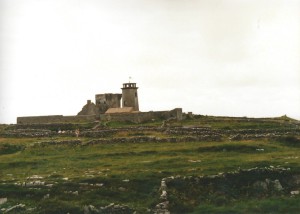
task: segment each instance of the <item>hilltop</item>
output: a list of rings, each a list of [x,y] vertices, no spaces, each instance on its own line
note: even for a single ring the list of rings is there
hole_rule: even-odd
[[[0,208],[2,212],[35,213],[167,213],[243,213],[247,212],[268,213],[297,213],[300,209],[299,205],[300,175],[300,125],[299,121],[285,116],[274,118],[219,117],[199,115],[186,115],[185,119],[178,121],[173,119],[163,120],[154,120],[146,123],[118,122],[61,123],[51,124],[20,124],[0,126]]]

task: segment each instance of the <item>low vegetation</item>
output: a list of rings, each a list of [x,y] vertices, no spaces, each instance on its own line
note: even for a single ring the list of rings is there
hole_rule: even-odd
[[[198,116],[161,128],[162,120],[144,124],[128,124],[124,123],[56,125],[30,126],[0,125],[0,212],[7,213],[134,213],[163,213],[167,210],[174,213],[299,213],[300,207],[300,130],[298,121],[285,117],[266,119],[230,118]],[[79,138],[75,136],[74,131],[78,127],[81,131]],[[212,133],[219,136],[216,140],[209,140]],[[22,130],[31,134],[19,137]],[[207,140],[199,140],[203,135],[208,135]],[[42,128],[45,135],[33,135],[41,132]],[[98,133],[109,132],[101,137]],[[166,179],[166,187],[161,186]],[[162,197],[164,189],[167,194]],[[59,135],[58,130],[65,132]],[[283,189],[278,186],[277,179]],[[240,138],[235,138],[237,132]],[[242,171],[256,169],[253,171]]]

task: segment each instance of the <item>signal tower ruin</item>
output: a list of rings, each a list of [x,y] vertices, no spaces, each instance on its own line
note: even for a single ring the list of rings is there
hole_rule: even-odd
[[[139,111],[138,95],[137,91],[138,87],[136,87],[136,83],[125,83],[123,84],[122,93],[122,107],[133,107],[134,112],[135,111]]]

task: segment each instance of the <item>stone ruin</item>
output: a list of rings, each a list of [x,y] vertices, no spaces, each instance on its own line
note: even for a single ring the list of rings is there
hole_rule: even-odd
[[[97,94],[95,96],[95,103],[88,99],[86,104],[78,114],[74,116],[53,115],[45,116],[40,116],[18,117],[17,120],[17,124],[36,124],[59,123],[76,123],[100,121],[112,121],[131,122],[138,123],[156,120],[167,120],[170,118],[174,118],[177,120],[182,120],[182,109],[178,108],[168,111],[157,111],[143,112],[139,111],[138,93],[136,83],[132,83],[124,83],[122,88],[122,94],[115,94],[111,93]]]

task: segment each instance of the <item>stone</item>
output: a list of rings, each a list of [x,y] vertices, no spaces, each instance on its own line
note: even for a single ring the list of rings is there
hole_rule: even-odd
[[[167,198],[167,191],[163,190],[161,195],[160,198],[161,199],[166,200]]]
[[[5,213],[10,213],[8,212],[15,211],[17,214],[17,210],[23,210],[24,209],[26,205],[24,204],[19,204],[17,205],[16,205],[5,210]]]
[[[100,213],[98,209],[97,209],[92,205],[87,205],[89,206],[84,206],[83,211],[84,214],[91,214]]]
[[[8,199],[6,198],[0,198],[0,205],[1,205],[7,202]]]
[[[298,190],[294,191],[289,192],[292,194],[290,195],[299,195],[300,191]]]
[[[253,185],[253,187],[259,190],[266,191],[268,190],[268,183],[264,181],[256,181]]]
[[[274,183],[274,189],[277,191],[282,191],[283,189],[283,188],[280,182],[278,182],[280,181],[276,179],[273,183]]]
[[[112,213],[110,214],[117,213],[134,213],[134,210],[133,210],[127,206],[125,205],[121,205],[112,203],[107,206],[103,207],[100,208],[99,213]]]
[[[167,186],[165,180],[162,180],[161,182],[161,186],[160,188],[163,192],[165,190],[166,192]]]
[[[47,199],[50,198],[50,194],[46,194],[43,198],[43,199]]]
[[[34,175],[26,178],[29,180],[42,179],[43,179],[43,177],[38,175]]]
[[[294,175],[292,178],[292,183],[295,185],[300,185],[300,175]]]
[[[195,163],[200,163],[202,161],[200,160],[188,160],[188,162]]]
[[[119,187],[118,190],[123,192],[126,191],[126,188],[123,187]]]
[[[40,186],[44,186],[45,184],[45,182],[37,180],[37,181],[25,182],[21,185],[23,186],[28,187]]]
[[[170,214],[170,210],[169,212],[168,209],[169,201],[165,201],[163,202],[162,202],[156,205],[154,210],[153,211],[154,214]]]

